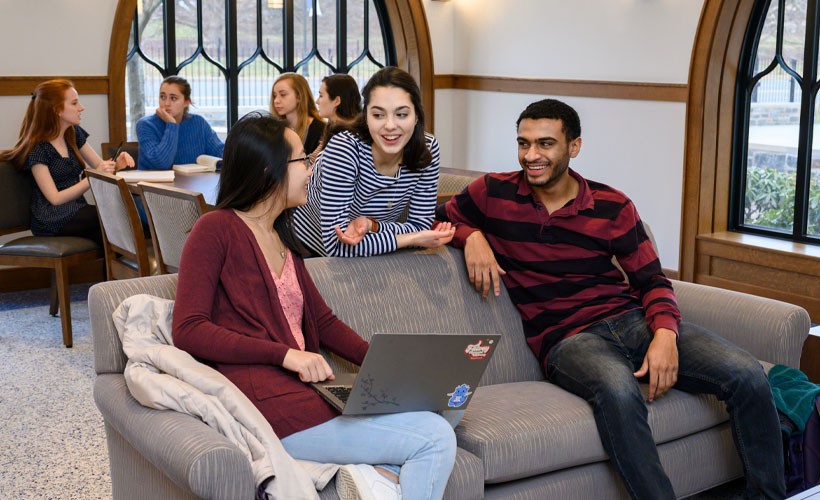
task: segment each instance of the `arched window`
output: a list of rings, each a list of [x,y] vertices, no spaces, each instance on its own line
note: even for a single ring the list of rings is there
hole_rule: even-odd
[[[777,237],[799,242],[820,243],[820,132],[817,95],[819,86],[820,18],[818,2],[802,0],[757,0],[753,7],[741,51],[737,78],[730,200],[729,228],[736,231]]]
[[[362,85],[380,67],[396,64],[396,55],[385,3],[380,0],[139,0],[136,4],[128,40],[125,74],[126,138],[135,141],[135,122],[158,106],[159,82],[167,75],[184,76],[191,84],[195,112],[204,116],[223,138],[230,126],[241,116],[254,109],[268,109],[272,84],[282,72],[296,71],[307,78],[315,97],[324,76],[335,73],[350,73]]]

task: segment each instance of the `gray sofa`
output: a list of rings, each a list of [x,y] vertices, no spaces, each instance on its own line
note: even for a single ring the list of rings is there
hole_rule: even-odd
[[[498,332],[504,336],[457,431],[459,446],[457,460],[444,497],[450,499],[502,498],[610,499],[628,497],[602,448],[589,406],[582,400],[545,381],[536,360],[525,344],[520,319],[505,290],[500,297],[481,298],[467,283],[461,251],[445,248],[432,251],[407,251],[365,259],[308,259],[308,268],[322,294],[338,316],[367,339],[375,332]],[[170,411],[158,411],[142,407],[129,395],[122,374],[126,362],[110,314],[124,298],[141,292],[174,299],[176,275],[168,275],[97,284],[89,294],[97,377],[94,392],[107,432],[114,498],[253,498],[254,487],[248,462],[228,441],[196,419]],[[741,466],[734,448],[724,405],[711,396],[694,396],[674,390],[650,405],[649,418],[662,460],[680,498],[742,476]],[[683,317],[717,332],[767,362],[798,367],[801,348],[810,326],[808,314],[800,307],[768,299],[689,283],[674,282]],[[322,498],[335,498],[332,487],[321,494]]]

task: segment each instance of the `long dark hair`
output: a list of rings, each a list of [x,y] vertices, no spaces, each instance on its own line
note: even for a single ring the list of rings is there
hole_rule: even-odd
[[[288,178],[288,161],[292,151],[285,137],[286,121],[261,112],[251,112],[235,123],[228,134],[225,143],[217,199],[216,208],[228,208],[242,211],[246,211],[271,196],[285,196],[287,192]],[[285,209],[274,223],[274,228],[285,245],[293,251],[301,255],[305,255],[305,249],[295,236],[292,227],[292,209]]]
[[[54,79],[40,83],[35,89],[31,96],[20,130],[17,142],[12,149],[0,152],[0,157],[11,163],[18,169],[22,169],[31,151],[37,143],[56,139],[60,132],[60,114],[64,108],[66,92],[75,87],[71,81],[64,79]],[[64,136],[67,145],[74,153],[79,164],[84,167],[85,163],[76,144],[75,126],[66,128]]]
[[[325,86],[327,91],[328,97],[332,100],[339,96],[340,102],[335,111],[338,116],[343,119],[349,121],[357,118],[362,109],[361,102],[361,97],[357,82],[352,76],[345,74],[333,74],[323,78],[322,82]]]
[[[329,100],[332,100],[339,96],[341,102],[337,107],[335,112],[343,121],[330,121],[325,129],[320,143],[325,146],[332,136],[340,132],[351,129],[356,120],[360,115],[362,110],[361,101],[361,95],[356,81],[352,76],[345,74],[334,74],[323,78],[322,83],[325,84]]]
[[[373,139],[370,134],[367,123],[367,109],[372,91],[379,87],[394,87],[402,89],[409,94],[418,119],[409,142],[405,146],[403,152],[403,163],[411,171],[421,170],[429,166],[432,161],[432,154],[427,146],[424,131],[424,115],[419,87],[411,75],[405,71],[395,67],[384,67],[373,75],[362,90],[363,104],[363,110],[353,127],[354,131],[362,141],[368,144],[373,144]]]

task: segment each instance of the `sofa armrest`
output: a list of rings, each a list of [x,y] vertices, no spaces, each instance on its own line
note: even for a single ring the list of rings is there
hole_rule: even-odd
[[[746,350],[759,359],[773,363],[798,368],[803,344],[810,328],[810,319],[806,310],[799,306],[776,300],[700,284],[672,280],[683,320],[699,325],[708,329]]]
[[[119,432],[129,444],[180,487],[201,498],[220,499],[254,498],[256,488],[249,460],[240,450],[217,432],[196,418],[171,410],[156,410],[142,406],[130,395],[124,377],[120,374],[103,374],[96,377],[94,388],[95,401],[106,422]]]

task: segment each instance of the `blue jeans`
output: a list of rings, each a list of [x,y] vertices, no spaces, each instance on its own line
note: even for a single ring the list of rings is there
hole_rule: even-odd
[[[547,375],[550,381],[583,398],[591,405],[603,446],[622,478],[632,498],[654,500],[676,498],[672,486],[662,467],[647,419],[648,409],[633,373],[640,368],[653,335],[640,309],[595,324],[580,333],[563,340],[550,351],[547,366]],[[680,326],[678,343],[679,361],[678,379],[675,388],[686,392],[712,394],[726,403],[735,444],[743,465],[747,483],[746,498],[785,498],[782,442],[777,415],[766,374],[753,356],[723,339],[695,325],[683,322]]]
[[[452,427],[443,417],[431,412],[409,412],[368,416],[340,416],[322,424],[293,434],[281,440],[284,447],[294,458],[326,463],[351,464],[393,464],[401,466],[399,477],[403,499],[438,499],[442,497],[455,460],[456,448],[456,438]]]

